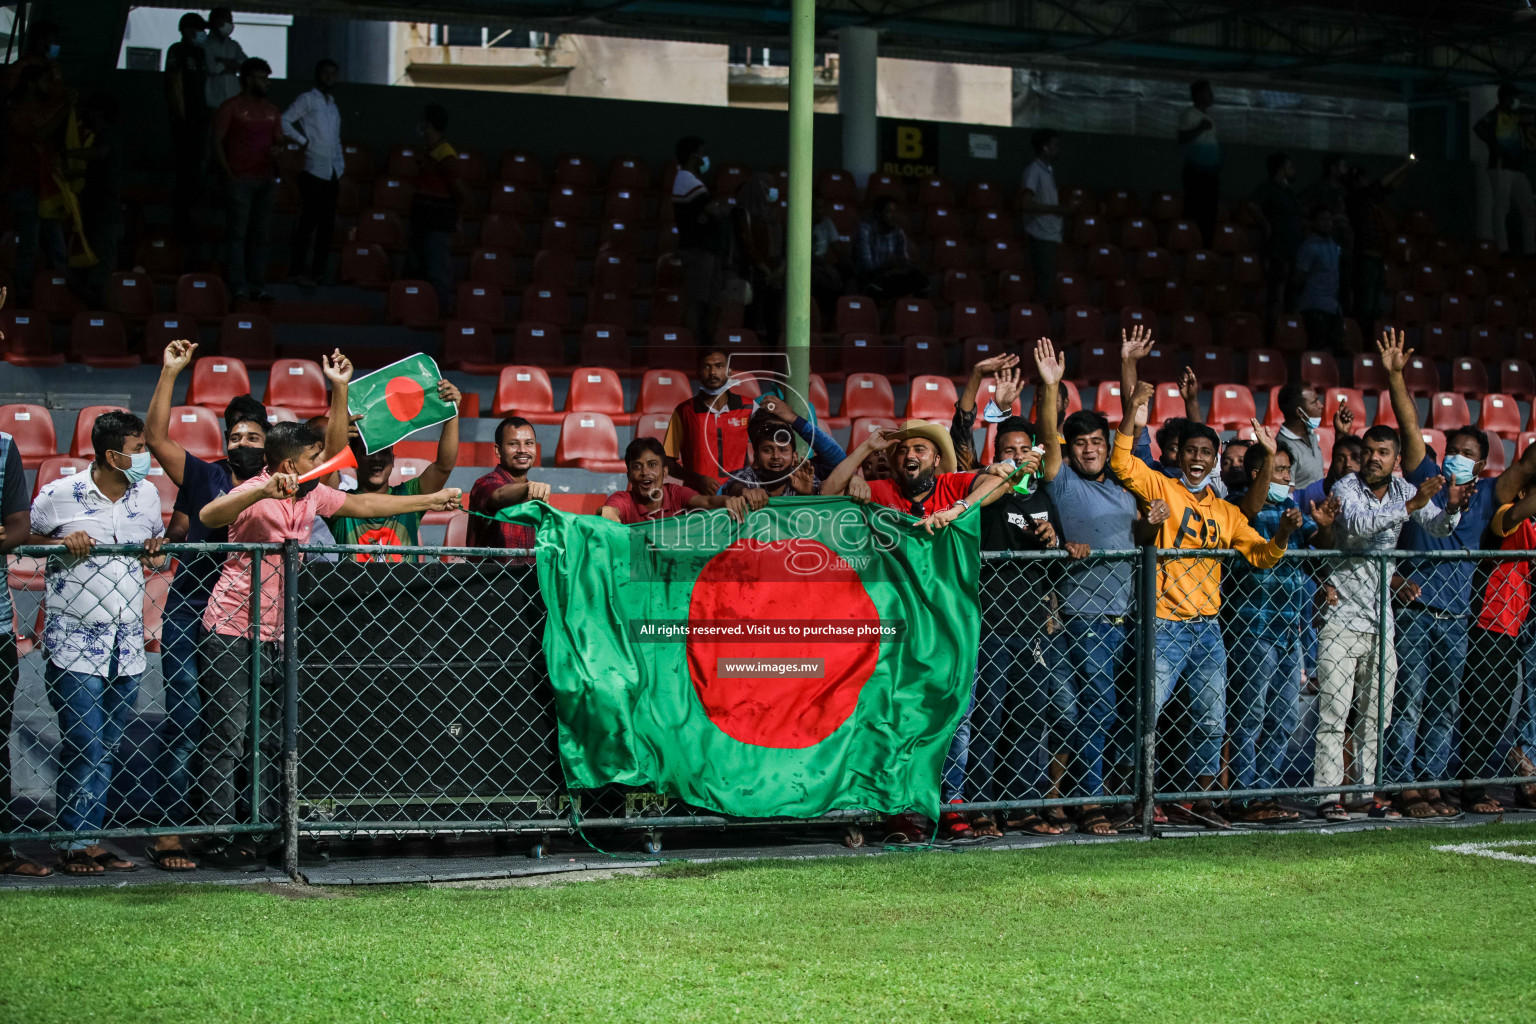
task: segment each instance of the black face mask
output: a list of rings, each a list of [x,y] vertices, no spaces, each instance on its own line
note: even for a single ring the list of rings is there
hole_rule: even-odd
[[[319,484],[320,480],[311,480],[298,484],[296,493],[296,497],[302,499],[314,490]]]
[[[265,453],[263,448],[240,446],[226,450],[227,459],[236,477],[242,480],[246,480],[256,476],[265,468]]]

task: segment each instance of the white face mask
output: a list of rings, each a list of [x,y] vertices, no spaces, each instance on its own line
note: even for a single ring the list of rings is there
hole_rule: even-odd
[[[126,456],[130,461],[130,466],[125,469],[115,466],[126,476],[130,486],[136,485],[147,477],[151,466],[151,454],[148,450],[130,455],[120,452],[116,454]]]
[[[233,28],[232,24],[226,24],[217,27],[215,31],[221,38],[228,39],[233,35]]]
[[[700,159],[699,173],[702,174],[708,173],[710,166],[710,157],[706,155]]]
[[[767,199],[769,203],[777,203],[779,200],[779,191],[777,187],[769,187],[767,194]]]
[[[205,30],[199,30],[195,35],[194,40],[197,45],[205,45],[209,37],[209,33]]]

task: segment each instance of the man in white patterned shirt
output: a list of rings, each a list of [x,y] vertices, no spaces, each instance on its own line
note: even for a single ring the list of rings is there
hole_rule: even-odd
[[[317,63],[315,69],[315,88],[299,95],[282,115],[282,130],[286,138],[304,147],[304,169],[297,178],[302,208],[292,233],[290,266],[293,274],[293,283],[301,287],[313,287],[324,280],[333,237],[340,180],[345,171],[339,108],[332,94],[340,70],[336,62],[326,57]]]
[[[29,544],[62,546],[64,552],[47,557],[44,673],[48,700],[59,717],[61,743],[57,798],[58,827],[65,831],[95,831],[104,826],[107,798],[123,732],[136,703],[139,678],[145,669],[144,632],[145,569],[163,564],[164,529],[158,490],[147,479],[151,457],[145,442],[143,421],[129,412],[115,411],[100,415],[91,429],[95,460],[88,471],[45,484],[32,504]],[[134,870],[135,866],[87,839],[59,841],[61,870],[78,875]],[[144,555],[91,556],[95,545],[143,545]]]
[[[1350,558],[1329,566],[1329,585],[1334,594],[1324,609],[1318,649],[1318,715],[1314,777],[1315,787],[1338,785],[1344,780],[1343,748],[1346,720],[1355,707],[1356,765],[1362,782],[1374,778],[1378,752],[1379,716],[1391,706],[1397,673],[1392,616],[1380,614],[1382,567],[1378,559]],[[1399,436],[1393,428],[1378,425],[1365,432],[1362,469],[1337,481],[1328,502],[1337,506],[1333,530],[1336,547],[1347,552],[1376,552],[1396,549],[1400,529],[1411,519],[1432,536],[1447,536],[1455,529],[1472,485],[1451,485],[1446,506],[1440,509],[1429,501],[1446,482],[1436,475],[1417,487],[1394,475],[1400,452]],[[1337,792],[1320,797],[1319,816],[1335,822],[1349,819]],[[1368,810],[1372,817],[1401,817],[1377,797]],[[1394,566],[1388,563],[1385,574],[1389,579]],[[1385,669],[1377,661],[1384,651]]]

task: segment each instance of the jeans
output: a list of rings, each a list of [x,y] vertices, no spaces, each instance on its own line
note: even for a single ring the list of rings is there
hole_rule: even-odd
[[[24,188],[7,193],[5,198],[17,235],[14,280],[15,295],[12,306],[26,308],[31,306],[39,246],[43,249],[52,267],[61,270],[67,267],[67,255],[61,220],[40,218],[38,208],[39,197],[35,189]]]
[[[410,272],[418,275],[432,285],[438,300],[439,314],[445,318],[451,315],[455,299],[451,250],[454,234],[446,231],[413,228],[411,237]]]
[[[1504,761],[1498,754],[1508,728],[1510,708],[1520,680],[1520,662],[1519,641],[1517,637],[1481,628],[1472,628],[1464,694],[1465,712],[1461,720],[1460,779],[1471,780],[1492,778],[1504,775]]]
[[[139,676],[113,675],[106,677],[66,671],[47,661],[44,671],[47,697],[59,720],[60,736],[57,808],[59,827],[66,830],[100,830],[105,826],[107,797],[114,771],[121,766],[120,747],[124,731],[137,699]],[[66,850],[83,849],[93,843],[88,839],[56,842],[57,848]]]
[[[1528,755],[1536,756],[1536,615],[1528,615],[1519,637],[1520,663],[1523,686],[1523,693],[1517,709],[1516,726],[1516,742],[1520,743]]]
[[[333,241],[340,179],[326,180],[303,171],[296,179],[302,207],[291,237],[290,273],[294,275],[306,274],[318,282],[324,278]]]
[[[1031,268],[1034,280],[1036,302],[1046,306],[1050,304],[1053,291],[1057,251],[1061,243],[1026,235]]]
[[[1182,680],[1186,683],[1192,723],[1190,751],[1185,763],[1192,776],[1215,776],[1219,771],[1224,726],[1227,656],[1217,619],[1167,620],[1159,618],[1156,624],[1155,699],[1154,725],[1172,694],[1175,684]]]
[[[1281,786],[1289,740],[1297,725],[1301,649],[1299,633],[1294,627],[1279,633],[1249,628],[1240,617],[1231,622],[1229,702],[1230,766],[1234,789],[1272,789]]]
[[[1057,675],[1076,711],[1076,729],[1071,746],[1073,755],[1071,796],[1098,796],[1104,794],[1104,765],[1106,746],[1116,725],[1117,682],[1128,656],[1128,626],[1098,619],[1069,616],[1064,618],[1064,653],[1058,664]],[[1114,759],[1116,763],[1131,762],[1133,755],[1129,749],[1123,749]]]
[[[1446,779],[1449,768],[1452,730],[1457,719],[1460,687],[1466,665],[1468,645],[1468,620],[1464,618],[1440,618],[1425,610],[1405,608],[1397,610],[1396,627],[1398,658],[1397,688],[1393,704],[1392,720],[1385,736],[1384,779],[1388,782]]]
[[[1013,741],[1006,762],[1007,778],[1018,781],[1022,789],[1003,794],[1008,799],[1042,796],[1048,784],[1044,778],[1048,755],[1047,731],[1071,719],[1073,710],[1063,702],[1063,691],[1056,684],[1048,663],[1054,661],[1053,638],[1042,635],[1024,636],[985,634],[981,638],[979,663],[971,705],[957,730],[946,759],[943,797],[946,803],[965,799],[967,776],[975,781],[971,789],[975,801],[990,802],[997,799],[996,754],[1007,723],[1013,722]]]
[[[228,182],[227,268],[226,273],[232,295],[236,298],[261,291],[264,283],[275,190],[273,179],[241,179]]]
[[[156,802],[166,825],[178,825],[192,821],[190,804],[191,760],[201,738],[199,675],[199,648],[204,632],[198,611],[188,603],[174,604],[178,599],[172,596],[173,607],[167,612],[163,623],[161,661],[164,684],[165,716],[159,728],[159,758],[156,768],[161,783]]]
[[[200,686],[204,735],[199,747],[198,787],[201,798],[196,823],[206,825],[232,824],[240,820],[242,799],[248,800],[251,773],[248,766],[251,705],[250,666],[252,640],[210,632],[202,639]],[[276,643],[261,642],[263,700],[259,715],[260,801],[254,812],[262,823],[279,822],[280,804],[278,791],[281,736],[279,689],[281,681]],[[239,783],[242,768],[247,778],[244,793]]]

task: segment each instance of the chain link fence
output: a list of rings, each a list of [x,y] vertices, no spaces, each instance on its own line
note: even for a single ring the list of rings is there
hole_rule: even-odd
[[[0,841],[75,843],[133,835],[258,833],[296,849],[298,836],[618,829],[658,836],[663,827],[734,823],[654,793],[618,788],[568,793],[560,769],[553,699],[540,650],[545,614],[530,553],[490,549],[260,546],[165,545],[173,564],[145,565],[139,549],[98,547],[79,560],[57,548],[19,548],[9,562],[16,660],[0,656]],[[1155,551],[1145,548],[1072,559],[1063,553],[982,553],[981,636],[971,706],[956,735],[941,780],[946,812],[1044,834],[1075,818],[1084,832],[1151,830],[1160,825],[1282,824],[1323,812],[1382,814],[1386,800],[1414,819],[1510,805],[1536,777],[1536,632],[1529,620],[1528,552],[1456,552],[1353,555],[1291,550],[1277,568],[1259,571],[1234,551]],[[1439,608],[1424,581],[1439,566],[1465,577],[1471,605]],[[831,828],[878,820],[854,809],[819,820]],[[243,585],[205,598],[227,561]]]

